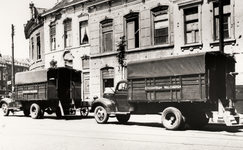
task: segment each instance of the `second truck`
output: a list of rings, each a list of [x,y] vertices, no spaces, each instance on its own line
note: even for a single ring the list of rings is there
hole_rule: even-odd
[[[88,106],[89,108],[88,102],[82,101],[81,96],[81,71],[69,68],[63,67],[58,68],[53,68],[31,71],[16,73],[15,78],[15,86],[14,93],[12,98],[4,98],[0,100],[0,105],[3,111],[4,116],[8,116],[10,112],[19,111],[23,111],[25,116],[30,116],[35,119],[42,118],[45,111],[49,114],[56,113],[56,116],[59,117],[69,115],[75,115],[77,109],[79,109],[82,116],[87,116],[89,111]]]

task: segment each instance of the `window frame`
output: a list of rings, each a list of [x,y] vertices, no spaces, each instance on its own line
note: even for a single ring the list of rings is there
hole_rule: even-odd
[[[68,18],[63,21],[64,27],[64,47],[67,48],[72,46],[72,19]],[[68,27],[69,22],[70,24]]]
[[[101,81],[102,87],[101,85],[102,91],[101,93],[104,93],[106,89],[106,88],[110,90],[111,89],[113,89],[114,91],[115,85],[115,69],[112,67],[105,67],[100,69],[101,77]],[[110,81],[108,82],[113,84],[110,86],[105,86],[107,85],[106,82],[108,81]]]
[[[181,13],[181,38],[183,45],[182,44],[181,49],[182,51],[187,50],[193,51],[195,48],[202,49],[203,46],[202,41],[203,37],[202,36],[202,8],[203,0],[190,0],[192,1],[182,2],[178,3],[178,6]],[[198,9],[198,22],[199,38],[198,43],[187,44],[186,42],[185,33],[185,25],[184,14],[184,10],[187,9],[194,8],[192,7],[197,7]]]
[[[189,44],[195,44],[200,43],[201,36],[200,35],[200,29],[201,31],[200,24],[200,19],[199,15],[200,15],[199,7],[198,6],[194,6],[192,7],[183,9],[183,15],[184,13],[183,17],[184,21],[183,20],[184,28],[184,44],[188,45]],[[187,20],[186,18],[189,16],[189,18],[191,17],[188,15],[193,15],[193,14],[189,14],[187,15],[186,13],[188,12],[185,12],[190,10],[197,11],[194,15],[197,15],[197,18],[195,18]],[[193,25],[197,24],[197,29],[187,29],[187,26],[191,24],[195,24]],[[191,39],[190,41],[192,42],[189,42],[188,34],[190,34],[191,32]],[[197,33],[198,31],[198,35]],[[193,10],[194,9],[196,10]]]
[[[83,57],[82,60],[82,68],[83,70],[88,69],[90,69],[90,58],[88,55],[87,57]]]
[[[130,12],[130,13],[124,16],[124,27],[125,35],[127,43],[126,48],[127,50],[139,48],[140,46],[140,36],[141,38],[140,33],[141,33],[140,24],[140,14],[137,12]],[[128,24],[132,23],[130,22],[134,22],[134,46],[130,47],[129,44],[129,40],[128,33],[131,33],[129,32],[128,31]]]
[[[32,55],[32,59],[34,59],[34,37],[32,37],[31,40],[31,47]]]
[[[170,26],[171,22],[170,17],[170,10],[168,5],[160,5],[162,6],[158,6],[152,9],[151,10],[151,41],[152,45],[156,46],[163,45],[170,45],[171,43],[171,30],[172,30]],[[155,41],[155,22],[167,22],[167,42],[163,43],[163,42],[157,44]],[[167,14],[167,18],[159,19],[161,20],[156,20],[155,17],[162,15],[164,14]],[[166,26],[163,26],[163,28],[158,28],[160,29],[162,29]],[[156,16],[154,15],[159,14]]]
[[[113,52],[114,50],[114,39],[113,41],[114,34],[113,19],[110,19],[106,18],[106,19],[100,22],[100,52],[102,53],[106,53]],[[111,37],[110,39],[112,39],[108,41],[106,40],[105,42],[105,35],[108,35],[109,33]],[[109,47],[111,49],[107,49],[107,44]],[[111,45],[109,46],[109,41]]]
[[[37,53],[37,60],[41,59],[41,39],[40,34],[38,34],[36,35],[36,39]]]
[[[234,5],[234,0],[229,0],[229,4],[228,5],[224,5],[224,12],[223,17],[224,15],[223,19],[226,16],[228,16],[228,21],[231,21],[227,23],[228,28],[228,35],[230,36],[226,37],[224,37],[224,40],[233,39],[234,39],[234,35],[235,35],[234,31],[234,27],[230,26],[235,23],[234,22],[232,15],[233,17],[234,15],[234,10],[232,5]],[[213,2],[212,6],[213,8],[213,15],[212,19],[213,21],[213,40],[215,41],[219,41],[219,27],[216,22],[216,20],[217,18],[219,22],[219,16],[218,11],[219,7],[214,5],[218,5],[217,2]],[[225,12],[225,7],[229,6],[228,7],[229,11],[227,12]],[[225,36],[225,34],[223,35]],[[217,37],[218,35],[218,39]]]
[[[84,94],[89,94],[90,92],[90,78],[84,78],[84,82],[83,80],[84,84]]]
[[[57,50],[56,49],[56,25],[51,25],[50,28],[50,45],[51,51]],[[53,31],[54,28],[54,33]]]
[[[82,20],[84,21],[80,21],[79,24],[79,45],[82,45],[89,44],[90,40],[89,42],[89,30],[88,26],[89,28],[88,24],[88,20]],[[82,37],[82,28],[86,28],[84,29],[88,39],[87,38],[87,42],[83,42],[84,37]],[[85,23],[83,26],[82,23]]]

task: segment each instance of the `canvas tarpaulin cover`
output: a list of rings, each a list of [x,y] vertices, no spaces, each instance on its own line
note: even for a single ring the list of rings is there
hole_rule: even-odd
[[[186,55],[168,57],[157,59],[146,60],[133,62],[128,63],[127,68],[128,75],[128,79],[144,78],[163,77],[174,76],[185,75],[198,74],[202,74],[206,72],[206,55],[216,55],[220,53],[214,52],[203,52],[205,53],[201,53]],[[214,57],[209,57],[212,58]]]
[[[34,83],[47,82],[47,72],[48,70],[46,69],[42,69],[44,70],[30,71],[17,73],[15,76],[15,83],[16,85],[27,84]]]

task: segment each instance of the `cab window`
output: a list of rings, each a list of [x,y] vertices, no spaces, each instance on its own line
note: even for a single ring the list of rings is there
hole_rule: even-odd
[[[118,89],[116,90],[121,91],[126,91],[127,89],[127,84],[125,83],[121,83],[118,85]]]

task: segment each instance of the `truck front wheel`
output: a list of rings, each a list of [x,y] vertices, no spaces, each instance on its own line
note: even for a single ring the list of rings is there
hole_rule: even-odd
[[[177,108],[171,107],[169,107],[165,109],[162,113],[161,121],[162,121],[163,126],[167,129],[172,130],[176,130],[181,128],[184,127],[185,123],[185,122],[184,118],[181,112]]]
[[[39,105],[35,103],[31,105],[30,110],[30,114],[33,119],[36,119],[40,117],[41,115],[41,110]]]
[[[97,123],[102,124],[106,123],[108,121],[109,117],[109,115],[106,110],[103,106],[98,106],[95,108],[94,115],[95,119]]]
[[[130,118],[130,114],[123,115],[119,114],[117,114],[116,117],[119,122],[123,124],[127,123]]]
[[[7,103],[3,103],[1,107],[3,112],[4,117],[5,116],[8,116],[9,115],[9,111]]]

